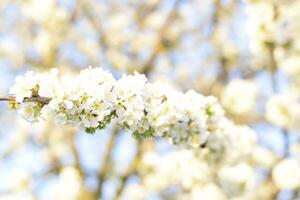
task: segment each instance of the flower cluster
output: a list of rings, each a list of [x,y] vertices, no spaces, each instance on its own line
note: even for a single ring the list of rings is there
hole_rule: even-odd
[[[299,62],[299,35],[300,25],[298,21],[299,15],[300,1],[264,1],[246,0],[247,21],[246,26],[250,36],[249,41],[250,41],[249,45],[251,53],[253,57],[252,61],[255,68],[263,68],[261,67],[269,68],[270,56],[269,50],[273,49],[274,54],[271,54],[277,63],[276,67],[280,69],[287,74],[291,76],[299,76],[300,71]]]
[[[175,188],[185,191],[184,196],[186,198],[178,198],[181,199],[200,199],[208,194],[202,194],[205,187],[213,185],[217,191],[211,191],[218,196],[206,199],[257,199],[258,195],[253,193],[257,179],[255,176],[255,169],[249,162],[249,160],[240,161],[236,163],[228,163],[224,165],[212,165],[205,160],[200,158],[203,151],[177,149],[175,151],[166,153],[162,155],[160,153],[151,151],[145,153],[142,159],[140,171],[141,179],[140,188],[135,187],[136,190],[144,193],[166,191]],[[252,198],[245,198],[249,195],[253,195]],[[213,182],[219,183],[216,186]]]
[[[231,164],[239,162],[248,158],[252,154],[257,143],[257,138],[255,133],[252,129],[247,126],[240,125],[236,125],[232,122],[228,120],[224,120],[224,121],[220,126],[222,130],[222,134],[214,134],[210,135],[208,139],[207,138],[206,148],[204,152],[204,159],[211,163],[215,164],[219,164],[223,163]]]
[[[57,124],[83,127],[89,133],[93,133],[98,129],[103,129],[114,119],[118,125],[132,132],[135,137],[142,138],[160,136],[168,138],[174,143],[187,144],[191,146],[199,146],[205,142],[210,133],[220,132],[220,124],[225,119],[223,110],[217,101],[214,97],[205,97],[191,90],[185,93],[180,92],[169,86],[164,85],[160,83],[149,83],[144,75],[136,73],[133,75],[124,75],[117,81],[110,72],[105,71],[101,68],[88,68],[83,70],[76,76],[67,75],[59,77],[57,69],[53,69],[48,73],[39,73],[29,72],[22,76],[17,77],[15,85],[11,87],[10,93],[14,95],[17,103],[21,104],[20,108],[21,112],[29,122],[35,122],[52,117]],[[23,103],[25,98],[30,98],[32,97],[47,97],[50,99],[49,103],[37,102]]]
[[[179,185],[183,188],[187,190],[191,189],[196,184],[202,184],[206,183],[210,181],[211,169],[209,165],[204,161],[200,159],[194,151],[181,149],[161,155],[156,152],[152,152],[150,151],[144,154],[141,164],[140,172],[142,176],[142,184],[148,189],[154,191],[158,191],[163,190],[173,185]]]

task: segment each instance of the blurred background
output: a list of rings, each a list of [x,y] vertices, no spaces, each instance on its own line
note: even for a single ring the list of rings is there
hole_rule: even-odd
[[[249,134],[249,141],[237,137],[231,138],[230,145],[224,146],[219,159],[209,160],[200,157],[198,152],[178,148],[163,140],[154,140],[138,141],[112,125],[107,129],[90,136],[81,130],[58,127],[50,121],[32,125],[20,118],[15,111],[9,110],[6,102],[0,103],[0,200],[29,200],[38,199],[77,200],[120,199],[175,200],[270,199],[300,199],[300,21],[300,0],[92,0],[0,0],[0,96],[6,95],[16,76],[29,70],[46,71],[54,67],[58,68],[62,74],[76,73],[90,65],[107,69],[117,78],[124,73],[140,72],[145,74],[150,81],[162,81],[184,92],[191,88],[202,94],[216,96],[226,111],[227,117],[243,128],[234,130],[240,134]],[[250,127],[255,133],[253,137],[250,132],[245,126]]]

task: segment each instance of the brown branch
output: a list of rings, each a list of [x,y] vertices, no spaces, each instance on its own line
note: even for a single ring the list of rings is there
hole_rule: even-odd
[[[137,152],[126,173],[121,176],[120,179],[120,183],[117,187],[117,189],[114,197],[113,200],[119,200],[123,192],[125,185],[132,174],[136,173],[138,165],[145,150],[147,146],[147,141],[139,141],[138,144]]]
[[[111,158],[113,152],[113,148],[115,144],[116,139],[120,131],[118,127],[119,126],[115,126],[111,136],[109,140],[107,145],[107,149],[104,155],[103,162],[103,163],[98,174],[98,187],[95,193],[95,197],[98,199],[102,199],[102,195],[103,191],[102,191],[105,178],[106,178],[107,172],[109,170]]]
[[[80,174],[81,177],[84,178],[85,178],[85,172],[82,167],[81,164],[79,152],[75,143],[76,137],[76,133],[75,129],[71,129],[67,131],[67,133],[69,137],[69,143],[71,152],[74,159],[75,165],[75,166],[78,170]]]
[[[47,97],[33,96],[35,97],[25,97],[23,101],[24,103],[27,102],[34,102],[38,103],[47,104],[51,101],[51,98]],[[13,96],[1,96],[0,98],[0,102],[1,101],[16,102],[16,98]]]
[[[145,63],[143,68],[142,69],[142,73],[146,75],[147,76],[153,69],[153,64],[156,58],[158,53],[160,53],[161,47],[164,46],[164,40],[166,35],[166,31],[171,24],[173,20],[173,19],[176,15],[177,7],[179,6],[180,0],[176,0],[172,6],[171,10],[170,11],[165,20],[165,21],[161,27],[157,32],[158,37],[155,43],[154,44],[153,49],[148,59]]]

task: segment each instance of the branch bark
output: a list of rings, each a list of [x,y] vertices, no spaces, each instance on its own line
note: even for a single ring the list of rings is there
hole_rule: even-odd
[[[33,97],[25,97],[23,101],[24,102],[33,102],[47,104],[51,101],[51,98],[47,97],[35,96]],[[16,98],[13,96],[1,96],[0,98],[0,102],[1,101],[16,102]]]
[[[95,193],[95,197],[98,199],[101,199],[103,194],[103,190],[102,192],[104,182],[111,162],[112,152],[113,154],[113,149],[115,145],[116,139],[120,131],[118,127],[116,125],[113,130],[110,138],[107,145],[107,149],[104,155],[103,162],[103,163],[98,174],[98,187]]]

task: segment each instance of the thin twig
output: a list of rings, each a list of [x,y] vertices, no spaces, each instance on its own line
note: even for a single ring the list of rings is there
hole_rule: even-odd
[[[25,97],[23,101],[24,102],[35,102],[39,103],[48,104],[51,100],[51,98],[47,97],[35,96],[37,97]],[[16,102],[16,98],[13,96],[2,96],[1,98],[0,96],[0,101]]]
[[[126,173],[124,174],[120,177],[120,181],[121,181],[117,188],[115,195],[113,199],[114,200],[119,200],[121,196],[128,179],[129,179],[131,175],[135,173],[137,168],[138,164],[139,163],[143,153],[144,148],[142,147],[147,143],[140,141],[139,141],[138,145],[137,152]]]
[[[144,65],[143,69],[142,69],[144,74],[149,74],[152,70],[153,66],[152,66],[158,53],[163,45],[166,31],[171,23],[173,18],[176,16],[176,12],[178,5],[179,7],[180,0],[176,0],[173,5],[167,17],[166,18],[164,23],[158,31],[157,34],[158,34],[158,38],[155,43],[153,48],[152,52],[147,61]]]
[[[120,131],[118,127],[119,126],[115,126],[113,130],[110,138],[107,145],[105,155],[104,153],[103,163],[98,174],[98,187],[95,193],[95,195],[97,199],[101,199],[103,194],[102,195],[103,191],[102,191],[105,178],[107,174],[110,164],[111,158],[113,151],[113,147],[115,146],[116,138]]]
[[[79,152],[78,150],[75,141],[76,143],[76,133],[75,129],[71,129],[66,131],[69,137],[69,141],[70,149],[74,159],[75,165],[75,166],[79,171],[81,177],[84,178],[85,178],[85,172],[82,167],[81,164]]]

